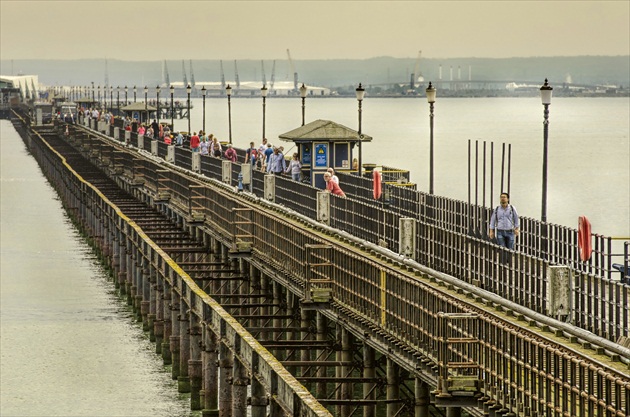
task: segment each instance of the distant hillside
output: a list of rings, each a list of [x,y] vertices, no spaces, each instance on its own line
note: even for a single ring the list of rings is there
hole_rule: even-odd
[[[527,80],[541,83],[547,77],[555,86],[569,79],[578,84],[609,84],[627,87],[630,83],[630,56],[579,56],[575,57],[542,57],[495,59],[483,58],[427,59],[420,60],[420,72],[426,81],[438,79],[441,64],[443,81],[451,79],[451,67],[454,79],[468,79],[469,71],[473,80]],[[300,81],[308,84],[335,87],[354,85],[361,82],[365,85],[392,83],[409,83],[410,75],[414,70],[416,62],[415,58],[378,57],[364,60],[295,60],[294,64]],[[89,85],[92,81],[97,85],[105,85],[105,59],[99,60],[28,60],[0,61],[0,75],[37,74],[41,82],[48,85]],[[155,86],[163,80],[162,67],[164,61],[143,61],[139,62],[107,60],[110,85],[120,85]],[[219,60],[193,60],[194,77],[196,81],[221,81],[221,66]],[[261,60],[243,60],[237,62],[240,81],[262,80]],[[287,61],[276,61],[275,81],[294,80]],[[171,82],[183,80],[181,61],[166,61]],[[223,61],[225,80],[234,81],[234,61]],[[266,80],[271,80],[273,61],[265,61]],[[188,80],[191,81],[189,61],[185,62]]]

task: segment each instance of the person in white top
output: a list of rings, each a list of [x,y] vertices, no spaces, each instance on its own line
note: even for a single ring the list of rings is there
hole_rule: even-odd
[[[331,177],[331,180],[338,184],[339,184],[339,178],[335,175],[334,171],[335,170],[331,167],[327,169],[327,172],[330,173]]]

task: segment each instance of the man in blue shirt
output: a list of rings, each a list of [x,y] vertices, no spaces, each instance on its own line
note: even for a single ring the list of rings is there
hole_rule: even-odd
[[[489,231],[489,236],[492,240],[496,236],[498,244],[512,250],[514,246],[515,236],[519,236],[519,217],[516,210],[509,202],[509,194],[504,192],[500,196],[500,205],[496,207],[491,216]]]

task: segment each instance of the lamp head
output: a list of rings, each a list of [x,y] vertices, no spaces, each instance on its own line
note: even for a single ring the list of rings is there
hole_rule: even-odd
[[[540,88],[540,92],[541,100],[543,105],[549,105],[551,102],[553,88],[548,84],[548,79],[545,79],[544,85]]]
[[[226,88],[226,93],[228,97],[231,96],[232,92],[232,87],[228,84]]]
[[[186,88],[187,94],[190,94],[192,89],[189,83]]]
[[[201,91],[204,98],[206,95],[206,91],[207,91],[205,87],[206,86],[202,86],[202,87]]]
[[[173,85],[170,85],[169,89],[171,94],[173,94],[175,89]]]
[[[156,87],[156,92],[159,94],[161,90],[160,86],[158,84]]]
[[[268,93],[268,89],[267,89],[266,85],[263,85],[262,89],[261,87],[261,94],[264,99],[266,97]]]
[[[356,92],[356,96],[358,101],[362,101],[364,97],[365,93],[365,89],[363,88],[361,82],[358,87],[355,91]]]
[[[301,87],[299,88],[300,94],[302,98],[305,98],[307,94],[307,88],[304,83],[303,83]]]
[[[429,82],[429,86],[427,87],[425,91],[426,93],[428,103],[435,103],[436,99],[436,93],[437,91],[435,87],[434,88],[431,82]]]

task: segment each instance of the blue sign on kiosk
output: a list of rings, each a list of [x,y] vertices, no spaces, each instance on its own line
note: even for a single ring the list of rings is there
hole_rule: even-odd
[[[316,143],[315,146],[315,169],[319,168],[323,168],[328,169],[328,144],[324,143]]]

